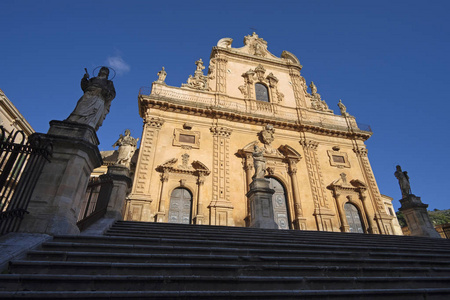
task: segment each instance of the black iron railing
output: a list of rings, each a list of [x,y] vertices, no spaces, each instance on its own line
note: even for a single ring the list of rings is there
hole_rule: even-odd
[[[31,135],[27,142],[25,134],[21,131],[13,131],[8,135],[3,127],[0,125],[0,226],[0,235],[17,230],[23,217],[27,213],[27,208],[32,194],[45,163],[50,161],[53,149],[52,144],[48,141],[43,141],[36,135]]]
[[[107,210],[108,205],[112,190],[113,186],[113,182],[109,175],[103,175],[91,178],[89,182],[81,208],[77,223],[78,228],[82,231],[104,216]]]

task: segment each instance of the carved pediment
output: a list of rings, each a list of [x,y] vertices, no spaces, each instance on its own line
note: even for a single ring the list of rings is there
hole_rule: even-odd
[[[163,173],[174,173],[191,174],[195,176],[202,175],[206,176],[210,174],[210,170],[206,165],[199,161],[194,161],[189,165],[189,155],[183,153],[182,158],[182,164],[177,166],[178,159],[174,158],[170,159],[156,168],[157,171]]]
[[[357,192],[358,191],[363,191],[367,189],[367,185],[363,182],[357,179],[354,179],[350,181],[347,180],[347,177],[345,173],[340,173],[340,178],[333,181],[327,188],[334,191],[341,190],[352,190]]]
[[[285,157],[290,158],[295,158],[299,160],[302,158],[301,154],[296,151],[295,149],[288,145],[281,145],[278,149]]]

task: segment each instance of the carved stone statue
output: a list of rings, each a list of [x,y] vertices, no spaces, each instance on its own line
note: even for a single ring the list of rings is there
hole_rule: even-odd
[[[343,101],[339,100],[338,106],[340,110],[342,116],[349,116],[349,115],[346,111],[346,106],[341,102]]]
[[[402,198],[406,198],[409,195],[411,195],[411,189],[410,185],[409,178],[406,171],[402,171],[401,166],[399,165],[396,166],[396,171],[394,174],[397,179],[398,179],[402,195]]]
[[[317,88],[312,80],[309,87],[311,88],[311,95],[314,97],[317,93]]]
[[[114,147],[118,146],[118,157],[116,163],[117,164],[123,165],[127,167],[128,168],[130,168],[131,159],[136,150],[137,144],[139,138],[136,139],[130,136],[131,132],[128,128],[126,131],[125,129],[125,136],[121,135],[120,133],[120,138],[111,146]]]
[[[255,143],[254,148],[254,150],[252,154],[255,173],[252,179],[259,179],[264,178],[266,166],[266,161],[264,157],[264,151],[266,150],[259,148]]]
[[[311,88],[311,108],[315,110],[326,112],[332,112],[325,101],[321,99],[321,95],[318,93],[317,92],[317,88],[314,83],[314,82],[311,81],[311,83],[309,87]]]
[[[102,67],[96,77],[89,79],[89,75],[86,71],[86,73],[81,80],[81,89],[83,90],[84,94],[78,101],[74,110],[65,121],[69,121],[88,125],[92,127],[97,131],[102,124],[106,116],[109,112],[112,100],[115,98],[116,94],[112,80],[108,80],[109,70],[107,67]]]
[[[208,85],[208,82],[209,76],[205,76],[202,71],[206,68],[203,66],[203,62],[202,59],[200,59],[194,63],[197,65],[195,72],[194,71],[194,76],[190,75],[189,76],[186,84],[182,84],[182,87],[186,87],[194,89],[203,90],[209,91],[210,89]]]
[[[159,77],[157,81],[157,82],[161,82],[161,83],[165,82],[165,77],[166,79],[167,74],[164,67],[162,67],[162,70],[157,73],[158,77]]]

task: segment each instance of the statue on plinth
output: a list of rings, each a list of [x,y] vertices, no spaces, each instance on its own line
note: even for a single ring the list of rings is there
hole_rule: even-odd
[[[394,174],[397,179],[398,179],[402,195],[403,198],[405,198],[409,195],[411,195],[411,189],[409,180],[409,176],[408,176],[406,171],[402,171],[401,167],[402,166],[398,165],[396,166],[396,170]]]
[[[339,100],[338,106],[340,110],[342,116],[349,116],[349,115],[346,111],[346,107],[342,102],[342,100]]]
[[[118,146],[118,155],[117,159],[116,164],[123,165],[128,168],[130,168],[131,159],[136,150],[137,144],[139,138],[136,139],[130,136],[131,134],[130,130],[128,129],[124,131],[126,132],[124,137],[121,133],[120,138],[111,146],[114,147]]]
[[[164,83],[165,81],[166,75],[167,77],[167,72],[166,72],[164,67],[162,67],[162,70],[157,73],[158,77],[159,77],[157,81],[158,82]]]
[[[266,166],[266,160],[264,157],[265,148],[260,148],[255,143],[254,147],[254,151],[252,153],[253,161],[255,172],[254,177],[253,175],[252,179],[264,179],[265,172]]]
[[[81,80],[81,89],[83,90],[84,94],[79,100],[74,110],[66,120],[67,121],[88,125],[92,127],[97,131],[102,124],[106,116],[109,112],[112,100],[115,98],[116,94],[113,82],[108,80],[109,70],[106,66],[101,68],[97,76],[89,79],[89,74],[86,72]]]

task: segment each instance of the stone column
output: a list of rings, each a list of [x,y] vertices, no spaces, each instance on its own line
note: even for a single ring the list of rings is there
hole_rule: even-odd
[[[155,222],[164,222],[165,220],[165,196],[164,198],[166,187],[166,182],[168,181],[169,175],[167,172],[165,172],[161,174],[161,186],[159,198],[159,206],[158,211],[156,215]]]
[[[255,178],[250,185],[250,191],[245,195],[248,197],[251,211],[250,216],[250,227],[257,228],[278,229],[278,226],[274,220],[272,197],[275,191],[269,187],[269,180],[262,178]]]
[[[349,227],[346,216],[345,212],[339,200],[341,194],[335,193],[335,197],[338,211],[341,223],[341,228],[340,228],[342,232],[350,232]]]
[[[112,192],[108,204],[107,211],[105,217],[114,219],[119,220],[123,220],[125,202],[128,189],[131,187],[132,181],[129,175],[129,170],[126,166],[120,165],[113,165],[108,167],[107,175],[109,175],[113,182]]]
[[[203,175],[201,173],[198,177],[197,182],[197,213],[195,219],[195,224],[199,225],[204,224],[203,205],[201,195],[201,188],[203,185],[205,180]]]
[[[376,226],[376,225],[374,222],[374,216],[370,214],[368,205],[366,200],[367,198],[365,195],[361,194],[360,193],[360,197],[361,201],[363,204],[364,211],[366,216],[369,227],[368,229],[368,233],[375,234],[377,233]]]
[[[29,214],[25,216],[19,231],[42,233],[54,235],[73,234],[79,234],[79,230],[76,224],[80,209],[82,200],[85,194],[90,175],[94,168],[101,166],[102,161],[98,146],[99,142],[95,131],[91,126],[65,121],[50,121],[50,128],[47,134],[35,133],[29,138],[37,138],[49,140],[53,145],[53,156],[50,163],[45,165],[40,175],[28,208]]]
[[[434,228],[430,220],[427,210],[428,205],[423,203],[420,198],[412,194],[407,195],[407,196],[400,200],[401,206],[399,209],[404,214],[407,224],[412,236],[417,236],[437,238],[442,238],[439,234]]]
[[[295,209],[295,218],[294,223],[295,229],[299,229],[298,230],[302,229],[302,226],[306,228],[305,220],[301,217],[303,216],[298,185],[297,176],[297,169],[296,165],[298,161],[298,160],[289,159],[289,165],[288,174],[290,175],[292,184],[293,197]]]

